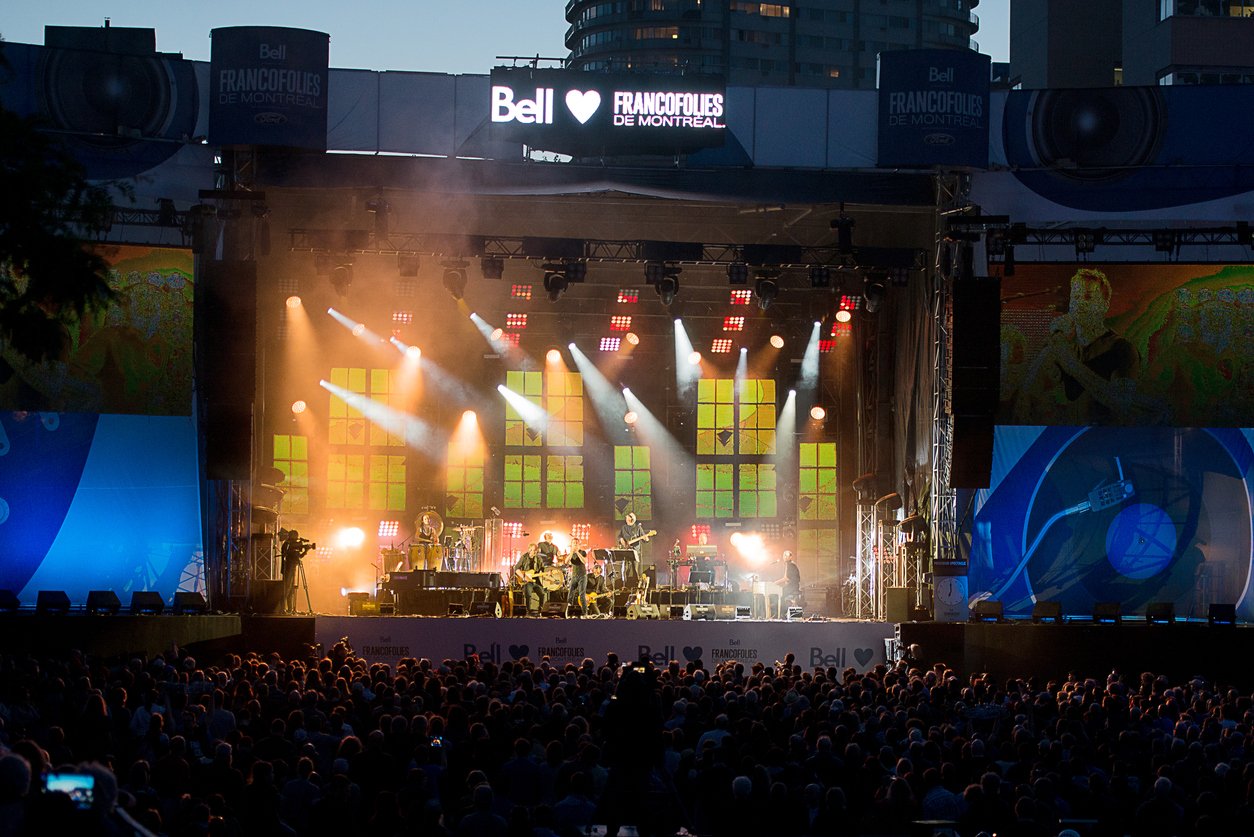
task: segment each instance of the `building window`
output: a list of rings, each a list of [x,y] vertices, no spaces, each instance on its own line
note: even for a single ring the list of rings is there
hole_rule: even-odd
[[[797,563],[803,579],[812,580],[807,582],[819,584],[832,579],[837,572],[839,542],[838,531],[834,528],[814,528],[799,530],[798,535]]]
[[[559,447],[578,447],[583,445],[583,391],[581,374],[576,372],[547,373],[547,389],[545,406],[548,413],[547,436],[547,445]]]
[[[276,434],[273,440],[273,466],[284,474],[284,486],[287,492],[283,495],[281,510],[284,514],[304,515],[309,513],[309,469],[307,436]]]
[[[552,509],[564,508],[571,509],[584,507],[584,474],[583,457],[579,455],[549,455],[546,461],[546,507]]]
[[[734,379],[703,379],[698,382],[697,431],[697,455],[712,454],[729,455],[735,453],[735,423]]]
[[[729,463],[698,463],[697,468],[696,491],[696,518],[734,518],[734,500],[733,465]]]
[[[484,476],[484,453],[480,448],[467,452],[463,447],[452,442],[448,448],[446,484],[447,492],[446,501],[446,510],[449,518],[479,518],[483,516]]]
[[[356,510],[364,508],[365,486],[365,456],[360,454],[333,453],[328,455],[327,478],[327,508],[339,510]]]
[[[738,505],[740,517],[750,518],[777,517],[776,486],[776,469],[774,464],[743,464],[739,465]]]
[[[679,38],[679,31],[678,27],[639,27],[634,30],[633,35],[634,39],[638,41],[657,40],[675,40]]]
[[[538,426],[528,426],[521,416],[512,405],[507,402],[505,417],[505,444],[509,447],[540,447],[543,443],[543,429]],[[506,385],[509,389],[535,404],[539,407],[543,407],[543,372],[507,371]]]
[[[503,489],[505,506],[509,508],[541,508],[541,457],[537,455],[527,455],[511,454],[505,456]]]
[[[614,507],[616,520],[621,520],[628,511],[633,511],[641,520],[652,520],[650,449],[646,446],[615,446],[614,451],[615,483]]]
[[[739,400],[739,426],[740,430],[739,453],[750,455],[768,455],[776,453],[776,432],[775,381],[770,379],[748,379],[743,381],[741,396]]]
[[[370,510],[395,511],[404,511],[406,495],[406,468],[404,456],[378,454],[369,456],[369,472],[368,493]]]
[[[338,397],[332,397],[330,401],[329,416],[329,435],[328,440],[331,445],[366,445],[368,436],[367,423],[361,411],[348,405],[345,401]],[[367,370],[363,368],[332,368],[330,378],[331,384],[354,393],[365,395],[367,387]]]
[[[837,505],[836,443],[832,442],[800,443],[798,463],[799,469],[798,517],[802,521],[827,521],[836,519]]]

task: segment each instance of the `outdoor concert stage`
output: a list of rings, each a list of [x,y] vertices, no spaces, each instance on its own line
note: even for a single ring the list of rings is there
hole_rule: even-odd
[[[1133,677],[1146,670],[1179,679],[1198,675],[1244,688],[1254,688],[1254,671],[1241,662],[1254,655],[1254,626],[1212,626],[1200,621],[1151,626],[1138,619],[1108,626],[1070,620],[1061,624],[908,622],[901,624],[835,619],[785,621],[751,620],[665,620],[384,616],[272,616],[227,614],[93,615],[74,610],[68,614],[0,613],[0,650],[62,656],[73,648],[106,658],[167,653],[173,644],[191,651],[203,665],[217,662],[223,653],[276,652],[287,658],[304,656],[314,642],[326,649],[344,637],[365,659],[393,664],[402,657],[462,658],[471,653],[499,662],[527,657],[535,662],[546,656],[559,665],[589,657],[600,663],[610,651],[627,660],[647,653],[657,662],[699,660],[710,669],[726,660],[772,665],[791,651],[804,669],[819,666],[866,670],[889,660],[898,648],[917,642],[924,664],[944,663],[964,677],[982,672],[1000,680],[1010,676],[1065,677],[1070,671],[1101,679],[1114,668]]]

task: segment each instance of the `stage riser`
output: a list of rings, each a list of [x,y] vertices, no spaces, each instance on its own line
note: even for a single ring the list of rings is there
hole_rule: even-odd
[[[469,611],[472,603],[488,601],[501,603],[506,616],[511,614],[506,596],[513,596],[516,609],[523,609],[520,590],[502,590],[474,587],[464,587],[456,589],[429,589],[421,588],[395,590],[395,615],[442,616],[449,615],[449,605],[458,605]],[[655,590],[648,594],[648,602],[658,607],[662,618],[680,618],[679,612],[688,604],[712,605],[719,608],[719,619],[734,619],[736,607],[750,607],[753,618],[760,619],[774,615],[778,607],[778,596],[724,591]],[[616,612],[624,609],[633,594],[625,590],[614,593],[613,599]],[[568,603],[568,590],[558,590],[549,592],[549,602]],[[392,602],[389,593],[384,590],[377,599],[384,606]]]
[[[546,654],[556,663],[580,663],[585,656],[600,664],[611,651],[627,661],[645,653],[661,666],[674,659],[682,663],[699,658],[709,669],[726,660],[742,661],[748,666],[758,661],[770,666],[792,651],[801,666],[850,667],[863,671],[885,660],[885,641],[893,636],[894,626],[888,623],[825,621],[821,622],[613,620],[377,617],[318,616],[314,627],[317,639],[326,649],[345,636],[358,654],[371,661],[395,664],[400,658],[462,659],[470,653],[499,662],[527,657],[537,662]]]

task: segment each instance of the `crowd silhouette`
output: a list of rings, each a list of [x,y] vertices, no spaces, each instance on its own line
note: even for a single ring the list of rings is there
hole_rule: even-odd
[[[872,834],[1215,835],[1254,833],[1254,697],[1201,678],[1175,683],[1149,672],[1059,679],[960,677],[946,667],[909,660],[868,670],[804,669],[791,656],[772,665],[624,662],[612,655],[599,662],[404,659],[395,666],[363,659],[342,642],[297,660],[249,652],[207,665],[178,650],[153,659],[95,660],[76,652],[58,659],[0,655],[0,834],[348,835],[557,835],[607,833],[834,835]],[[91,779],[89,800],[44,790],[48,774]]]

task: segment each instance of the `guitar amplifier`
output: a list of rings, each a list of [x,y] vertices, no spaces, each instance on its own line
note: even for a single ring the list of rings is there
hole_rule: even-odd
[[[656,620],[660,618],[660,613],[656,604],[642,604],[634,603],[627,606],[626,618],[630,620],[642,619],[647,620]]]

